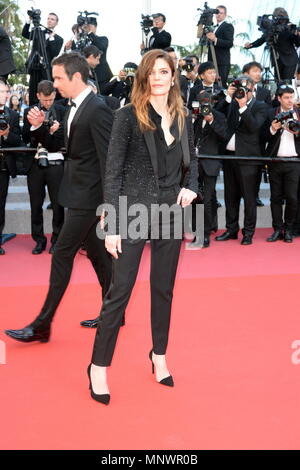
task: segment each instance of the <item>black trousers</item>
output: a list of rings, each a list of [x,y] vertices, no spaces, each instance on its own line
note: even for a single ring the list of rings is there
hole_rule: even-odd
[[[199,163],[199,175],[203,182],[204,207],[204,236],[209,236],[212,230],[217,224],[217,209],[216,190],[216,186],[217,176],[211,176],[206,174],[200,162]]]
[[[227,88],[227,81],[230,69],[230,64],[228,65],[218,65],[218,68],[219,74],[221,78],[223,87],[226,88]]]
[[[99,219],[95,214],[95,210],[68,209],[66,219],[63,226],[57,241],[52,259],[49,290],[45,301],[40,313],[31,325],[34,327],[44,326],[51,323],[57,308],[69,283],[72,271],[75,256],[84,242],[86,248],[88,257],[92,264],[102,288],[102,296],[104,296],[108,290],[111,280],[112,263],[110,254],[105,249],[104,241],[99,239],[96,233],[96,229]]]
[[[113,259],[113,269],[111,286],[103,302],[99,324],[96,334],[92,358],[92,362],[96,366],[110,367],[124,311],[129,301],[131,293],[135,283],[143,250],[146,240],[132,241],[124,239],[122,243],[122,252],[117,260]],[[168,342],[173,292],[182,239],[163,239],[155,240],[151,238],[151,271],[150,275],[151,297],[151,322],[153,349],[155,354],[164,355],[166,351]],[[177,194],[173,194],[173,201],[161,199],[160,203],[175,203]]]
[[[281,80],[291,80],[294,78],[296,69],[297,68],[297,64],[291,66],[287,66],[282,63],[280,59],[278,61],[278,66]],[[277,79],[277,75],[276,68],[274,68],[275,70],[275,75]]]
[[[52,232],[51,243],[56,243],[56,242],[64,221],[64,208],[58,204],[58,194],[64,170],[63,164],[59,165],[51,165],[45,168],[38,167],[38,166],[35,160],[29,171],[27,178],[27,182],[30,199],[31,213],[31,234],[33,239],[37,242],[41,242],[46,244],[46,238],[44,233],[43,214],[43,205],[45,197],[45,189],[47,185],[53,213],[52,224]]]
[[[5,223],[5,208],[8,190],[9,182],[9,174],[7,170],[1,171],[0,169],[0,246],[1,244],[1,238]]]
[[[224,168],[224,187],[225,195],[226,217],[226,228],[230,233],[235,234],[239,231],[239,212],[241,197],[244,201],[244,223],[243,234],[246,235],[253,236],[255,230],[257,213],[256,202],[256,188],[257,174],[259,170],[259,165],[245,164],[233,161],[224,161],[223,170]]]
[[[298,191],[300,172],[300,167],[299,163],[293,162],[280,162],[276,163],[271,163],[268,165],[269,169],[269,175],[271,194],[271,201],[272,223],[275,230],[287,229],[289,230],[293,230],[293,225],[296,219],[298,206]],[[285,209],[283,209],[282,200],[284,196],[286,202]]]

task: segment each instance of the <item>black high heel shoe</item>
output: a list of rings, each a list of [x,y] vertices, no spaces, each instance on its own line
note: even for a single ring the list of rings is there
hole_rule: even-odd
[[[108,405],[110,401],[110,394],[95,394],[92,388],[91,377],[90,370],[91,372],[91,363],[88,367],[87,371],[89,379],[89,388],[91,392],[91,397],[98,402],[103,404]]]
[[[171,387],[175,386],[174,385],[173,377],[171,375],[165,378],[158,382],[161,384],[164,385]],[[152,357],[153,349],[152,349],[149,354],[150,361],[152,362],[152,372],[154,375],[155,366]]]

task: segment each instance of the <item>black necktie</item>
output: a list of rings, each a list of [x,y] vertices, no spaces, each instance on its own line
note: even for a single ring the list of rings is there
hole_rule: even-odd
[[[70,99],[68,105],[68,107],[69,105],[71,109],[74,105],[75,109],[76,107],[77,106],[75,102]]]

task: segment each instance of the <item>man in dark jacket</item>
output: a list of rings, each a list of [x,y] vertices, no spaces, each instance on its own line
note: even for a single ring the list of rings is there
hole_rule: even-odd
[[[152,29],[152,35],[149,39],[149,43],[148,48],[143,42],[141,45],[141,53],[143,54],[148,51],[154,49],[165,49],[171,45],[171,41],[172,39],[171,34],[165,31],[164,28],[166,21],[166,17],[163,13],[158,13],[153,15],[153,22],[154,26]]]
[[[29,71],[30,76],[29,89],[29,104],[32,105],[38,102],[36,96],[38,83],[43,80],[52,80],[51,67],[51,63],[53,59],[59,55],[63,44],[63,38],[55,33],[55,28],[59,22],[58,16],[54,13],[49,13],[47,20],[47,29],[42,32],[45,42],[48,66],[44,68],[42,64],[37,70],[35,65]],[[33,41],[31,54],[29,60],[31,62],[37,63],[37,60],[46,62],[41,49],[40,42],[38,38],[30,28],[32,19],[29,16],[29,19],[23,28],[22,35],[25,38]]]
[[[13,73],[15,70],[15,65],[13,59],[11,42],[9,37],[4,28],[0,26],[0,77],[2,77],[6,80],[7,79],[9,74]]]
[[[231,57],[230,51],[233,46],[234,32],[234,28],[232,24],[226,22],[227,12],[227,8],[223,5],[219,5],[221,6],[217,6],[219,13],[215,15],[217,23],[214,32],[207,33],[207,38],[211,41],[214,47],[215,51],[219,75],[221,78],[223,87],[226,88],[227,84],[227,80],[230,68],[231,61]],[[208,62],[213,60],[211,49],[209,47],[208,56]]]
[[[213,108],[211,114],[203,114],[201,111],[194,123],[195,146],[199,156],[198,160],[199,168],[199,178],[203,184],[204,208],[204,239],[202,244],[201,236],[196,236],[190,247],[209,247],[210,243],[210,238],[211,232],[216,230],[217,224],[217,213],[216,184],[217,178],[222,164],[221,160],[212,160],[201,157],[201,154],[214,155],[219,155],[220,142],[225,142],[227,135],[227,125],[225,116]],[[211,94],[207,91],[201,90],[197,98],[202,105],[209,104],[211,107]]]
[[[296,218],[298,201],[297,200],[300,172],[300,162],[282,161],[276,163],[276,158],[274,158],[274,162],[268,163],[271,194],[271,201],[272,221],[274,232],[266,241],[273,242],[283,239],[288,243],[293,242],[293,225]],[[275,157],[300,157],[300,131],[295,132],[289,127],[288,120],[279,121],[279,114],[290,112],[291,116],[300,126],[300,114],[298,109],[294,105],[294,89],[285,85],[278,87],[277,95],[280,106],[276,109],[270,110],[266,128],[265,136],[267,142],[266,155]],[[285,208],[283,217],[283,209],[282,200],[285,199]]]
[[[9,96],[9,87],[4,82],[0,80],[0,116],[2,121],[6,121],[6,125],[3,124],[4,129],[0,130],[0,147],[14,147],[19,146],[21,142],[21,134],[19,124],[19,117],[17,113],[5,106],[5,104]],[[0,255],[4,255],[5,252],[1,245],[2,234],[5,223],[5,207],[8,190],[9,181],[9,177],[15,178],[17,174],[15,156],[10,153],[5,154],[1,152],[1,148],[0,149]]]
[[[279,18],[278,24],[285,27],[281,32],[275,35],[275,38],[270,32],[266,32],[257,40],[251,43],[246,43],[244,47],[249,49],[258,47],[267,42],[267,43],[273,45],[276,56],[280,77],[277,76],[277,71],[275,67],[275,77],[279,80],[292,80],[294,77],[298,62],[299,59],[297,55],[296,48],[300,46],[300,32],[294,30],[289,26],[288,21],[289,21],[288,14],[285,9],[278,7],[273,11],[273,16]],[[272,65],[275,66],[275,62],[271,49],[270,52]],[[282,20],[279,20],[281,16]]]
[[[230,239],[237,239],[239,230],[239,210],[241,198],[244,200],[244,223],[242,245],[251,245],[256,225],[256,186],[257,174],[259,170],[259,161],[255,159],[252,160],[240,161],[232,160],[224,161],[224,182],[226,213],[226,231],[215,239],[218,241],[226,241]],[[267,105],[253,98],[254,81],[249,77],[239,77],[240,83],[245,83],[244,91],[244,96],[240,98],[236,97],[237,90],[234,86],[230,85],[227,92],[227,114],[228,130],[226,152],[228,155],[232,155],[252,157],[257,157],[261,156],[261,141],[260,139],[261,129],[265,122],[267,115]]]
[[[50,337],[50,331],[53,318],[68,285],[71,275],[75,256],[84,242],[90,260],[102,287],[102,294],[105,295],[110,285],[112,264],[111,257],[106,250],[104,241],[97,237],[96,229],[99,219],[96,214],[96,210],[103,201],[103,188],[106,158],[113,118],[112,111],[90,89],[87,83],[89,72],[89,67],[84,57],[74,52],[58,57],[53,63],[54,85],[62,95],[73,100],[65,117],[65,144],[67,156],[62,183],[60,187],[59,198],[60,204],[68,209],[66,218],[55,248],[52,259],[49,290],[43,306],[37,318],[22,330],[6,330],[7,335],[17,340],[24,342],[40,341],[47,342]],[[36,127],[35,131],[37,139],[43,141],[45,130],[45,125],[37,126],[44,121],[43,111],[35,110],[30,123]]]
[[[27,170],[27,182],[30,199],[31,215],[31,235],[36,244],[31,254],[37,255],[42,253],[46,249],[47,239],[44,233],[43,214],[43,205],[47,186],[53,212],[52,225],[51,247],[48,253],[53,254],[54,248],[64,221],[64,209],[58,202],[58,194],[64,170],[64,159],[61,149],[64,145],[63,132],[63,121],[66,108],[54,102],[56,96],[56,92],[51,81],[45,81],[39,82],[37,95],[39,102],[39,109],[44,111],[45,117],[44,125],[45,129],[45,139],[43,139],[42,146],[47,153],[47,158],[43,160],[43,165],[41,164],[42,160],[38,158],[34,158],[35,153],[27,156],[26,160]],[[40,142],[38,138],[35,128],[31,126],[28,118],[33,107],[30,107],[25,110],[24,117],[24,123],[22,133],[24,142],[31,145],[33,148],[37,148]],[[56,132],[62,135],[61,141],[57,138]]]

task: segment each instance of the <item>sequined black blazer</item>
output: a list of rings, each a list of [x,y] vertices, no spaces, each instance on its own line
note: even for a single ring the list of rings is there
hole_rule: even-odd
[[[158,169],[153,132],[142,133],[139,128],[135,114],[131,105],[128,105],[116,111],[107,158],[105,178],[104,199],[105,203],[113,205],[116,210],[117,216],[117,225],[119,218],[119,196],[127,196],[128,207],[134,204],[144,204],[149,211],[152,204],[158,203]],[[198,189],[198,168],[193,139],[193,129],[191,117],[187,115],[186,122],[186,147],[187,151],[184,156],[182,168],[183,174],[182,186],[191,190],[197,193]],[[186,154],[187,152],[190,161],[187,162]]]

